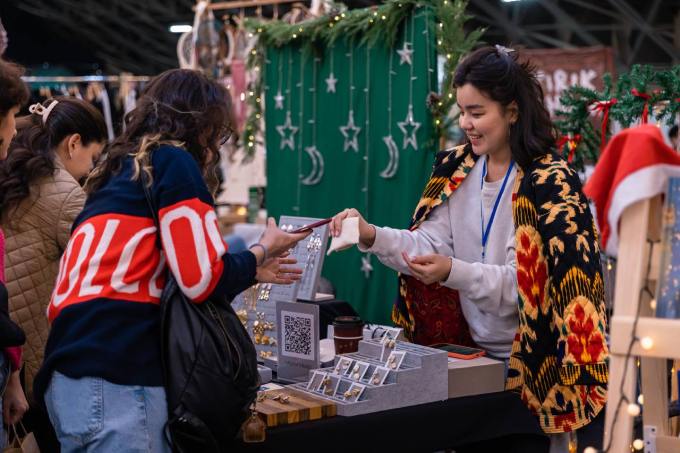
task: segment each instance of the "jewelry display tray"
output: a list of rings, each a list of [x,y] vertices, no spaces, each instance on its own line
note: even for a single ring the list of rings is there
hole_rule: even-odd
[[[444,400],[448,399],[448,357],[447,352],[398,340],[393,351],[404,351],[406,354],[399,370],[391,370],[383,385],[372,385],[369,380],[377,366],[384,366],[386,361],[380,361],[383,345],[377,340],[361,340],[358,352],[335,356],[336,365],[342,356],[371,364],[361,381],[357,381],[366,387],[358,401],[354,402],[345,401],[343,395],[355,381],[349,377],[343,376],[334,396],[306,389],[307,383],[294,384],[288,387],[332,401],[337,405],[337,416],[352,416]],[[310,380],[315,371],[327,372],[330,376],[338,376],[334,371],[334,366],[310,371]]]
[[[237,295],[232,302],[232,307],[241,320],[255,346],[258,357],[258,362],[268,364],[266,359],[277,356],[277,347],[276,342],[258,343],[255,341],[256,337],[254,330],[254,322],[273,324],[274,328],[265,330],[264,334],[275,340],[277,339],[276,310],[276,304],[274,300],[270,298],[265,300],[260,297],[266,290],[266,285],[261,284],[247,289],[243,292]],[[253,304],[252,301],[253,296],[257,298],[257,303]],[[263,319],[256,319],[259,312]],[[246,314],[245,323],[241,315]]]

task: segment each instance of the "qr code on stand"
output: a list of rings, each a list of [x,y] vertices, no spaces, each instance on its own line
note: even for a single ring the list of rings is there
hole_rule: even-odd
[[[313,316],[301,313],[297,313],[282,311],[281,315],[283,323],[282,328],[283,343],[282,344],[282,354],[290,357],[294,357],[303,359],[314,360],[314,349],[312,344],[314,336],[314,331]]]

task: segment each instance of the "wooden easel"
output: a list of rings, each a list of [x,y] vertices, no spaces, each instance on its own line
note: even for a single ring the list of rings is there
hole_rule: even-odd
[[[643,416],[645,452],[654,453],[665,453],[680,452],[680,438],[674,436],[668,415],[667,359],[680,359],[680,320],[654,318],[650,295],[642,294],[645,286],[654,290],[660,274],[660,243],[663,207],[661,195],[635,203],[626,209],[621,217],[618,264],[613,316],[611,320],[610,367],[604,446],[610,445],[609,452],[616,453],[630,452],[633,428],[633,418],[628,412],[628,404],[618,404],[622,396],[621,389],[629,403],[635,403],[635,393],[637,373],[635,355],[640,357],[642,393],[644,398]],[[639,339],[650,337],[654,341],[650,349],[642,349]],[[634,335],[637,339],[632,346],[630,360],[626,364],[626,357]],[[633,328],[639,309],[639,317],[634,333]],[[656,245],[652,248],[649,241],[656,241]],[[611,428],[616,416],[616,424]],[[621,384],[625,375],[625,383]]]

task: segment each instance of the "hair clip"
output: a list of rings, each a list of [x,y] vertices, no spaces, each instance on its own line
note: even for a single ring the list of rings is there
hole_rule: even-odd
[[[496,44],[495,47],[499,55],[508,56],[509,56],[510,52],[515,52],[515,50],[498,44]]]
[[[47,108],[42,103],[37,103],[30,106],[28,110],[32,114],[36,114],[41,116],[43,125],[45,125],[47,121],[49,115],[58,102],[57,100],[53,100]]]

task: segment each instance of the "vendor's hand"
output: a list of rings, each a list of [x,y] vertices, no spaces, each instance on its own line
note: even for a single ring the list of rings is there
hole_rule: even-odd
[[[447,279],[451,271],[452,263],[451,259],[446,256],[436,254],[419,256],[411,258],[403,251],[402,256],[408,267],[411,275],[425,284],[431,284],[437,282],[441,282]]]
[[[297,244],[301,240],[307,237],[313,231],[311,230],[301,233],[294,234],[285,232],[277,227],[275,220],[269,217],[267,227],[259,241],[263,245],[267,248],[267,258],[272,258],[279,257]],[[254,253],[258,248],[253,248]]]
[[[288,258],[288,254],[287,252],[281,257],[268,259],[265,263],[257,268],[256,275],[256,281],[263,283],[270,283],[288,285],[300,280],[303,270],[300,268],[290,266],[297,263],[297,260],[293,258]]]
[[[16,424],[20,421],[26,411],[28,410],[29,406],[20,382],[19,371],[17,370],[10,375],[5,392],[2,398],[3,408],[3,416],[4,422],[8,425]]]
[[[340,236],[342,229],[342,221],[347,218],[354,217],[359,217],[359,240],[362,245],[366,247],[371,247],[375,240],[376,233],[375,228],[367,222],[359,212],[359,211],[353,208],[348,208],[335,215],[330,225],[330,232],[331,236],[336,237]]]

